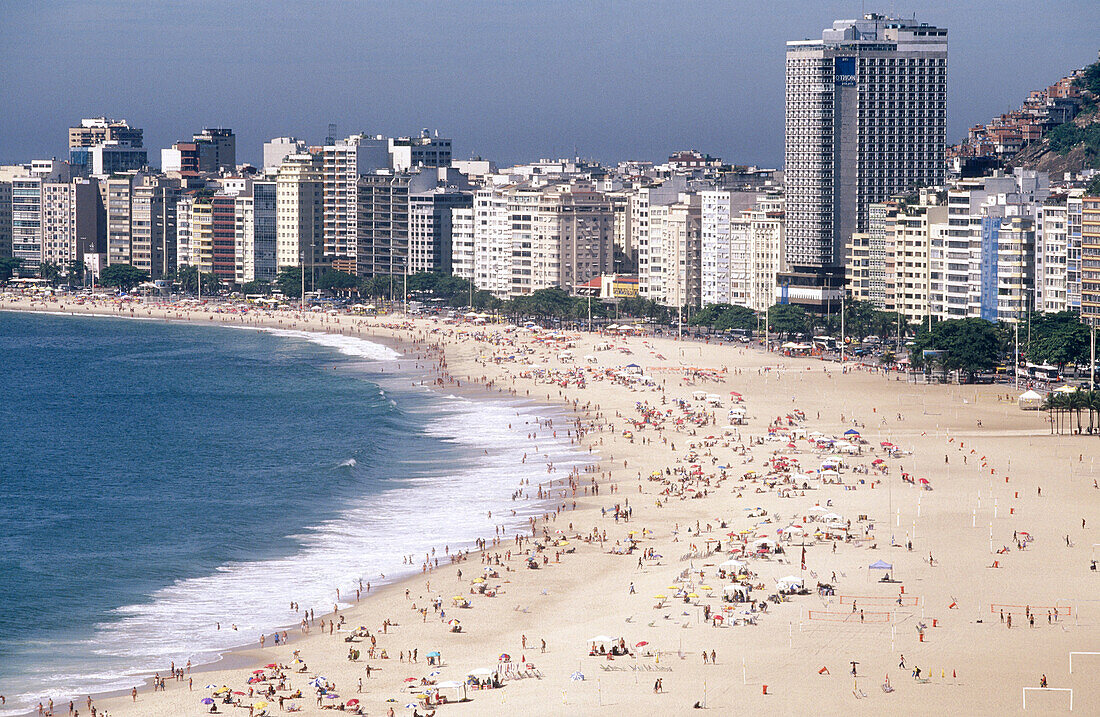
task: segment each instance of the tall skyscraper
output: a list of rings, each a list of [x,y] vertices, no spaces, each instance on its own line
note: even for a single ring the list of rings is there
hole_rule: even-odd
[[[869,205],[921,187],[943,184],[945,176],[946,89],[947,79],[947,30],[909,20],[894,19],[870,13],[857,20],[838,20],[819,39],[787,42],[786,58],[786,136],[785,145],[786,217],[786,258],[791,272],[779,278],[787,300],[822,309],[839,296],[845,245],[853,233],[867,229]]]

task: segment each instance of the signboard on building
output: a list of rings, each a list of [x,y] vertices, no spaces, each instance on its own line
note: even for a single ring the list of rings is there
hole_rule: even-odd
[[[834,84],[839,87],[852,87],[856,86],[856,57],[834,57]]]

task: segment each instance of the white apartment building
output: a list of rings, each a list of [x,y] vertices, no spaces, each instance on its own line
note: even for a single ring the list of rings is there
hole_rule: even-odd
[[[354,273],[358,246],[358,183],[361,176],[375,171],[389,169],[390,164],[387,140],[380,136],[369,136],[358,134],[324,147],[322,154],[323,198],[323,227],[324,253],[336,269]]]
[[[501,187],[476,191],[474,198],[474,262],[473,277],[477,289],[489,291],[496,298],[507,298],[512,289],[512,244],[511,221],[506,190]]]
[[[741,193],[725,191],[707,191],[701,193],[702,215],[700,264],[702,305],[726,303],[763,310],[775,303],[777,277],[783,266],[784,227],[782,198],[757,195],[755,205],[745,208]]]
[[[663,293],[663,253],[662,238],[659,233],[651,233],[651,209],[677,202],[681,192],[686,191],[686,180],[682,177],[675,177],[662,184],[638,188],[630,197],[630,209],[629,230],[631,234],[630,242],[632,251],[636,252],[639,278],[639,294],[641,298],[656,300]]]
[[[681,194],[677,202],[666,207],[667,214],[662,218],[661,237],[663,280],[658,302],[666,306],[677,307],[687,306],[699,307],[701,298],[701,202],[699,194]]]
[[[474,207],[451,208],[451,235],[452,241],[451,250],[452,272],[455,276],[475,283],[475,228]]]
[[[297,154],[288,156],[279,169],[276,180],[276,272],[286,267],[299,266],[304,262],[308,267],[323,264],[325,248],[324,237],[323,179],[321,158],[311,154]]]
[[[1069,249],[1068,226],[1068,206],[1066,195],[1056,196],[1039,208],[1036,219],[1036,258],[1035,262],[1036,282],[1035,310],[1044,313],[1053,313],[1068,310],[1068,263]]]

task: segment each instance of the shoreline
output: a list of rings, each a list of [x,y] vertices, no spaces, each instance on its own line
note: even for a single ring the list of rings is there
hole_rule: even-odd
[[[394,374],[381,373],[370,377],[371,382],[414,379],[409,385],[398,387],[400,391],[425,390],[440,398],[451,396],[473,402],[503,402],[537,409],[537,419],[571,417],[575,411],[569,406],[530,397],[478,391],[474,386],[436,385],[427,381],[433,372],[418,364],[419,359],[413,352],[419,348],[414,340],[396,335],[401,329],[372,326],[365,337],[361,329],[345,330],[347,326],[335,327],[298,326],[303,320],[295,311],[287,315],[264,316],[259,323],[212,321],[217,312],[196,312],[208,315],[208,323],[202,321],[203,316],[139,316],[103,310],[95,306],[78,310],[65,310],[64,305],[58,308],[26,306],[6,306],[6,300],[0,300],[0,312],[22,313],[75,318],[100,318],[212,327],[268,332],[298,332],[304,334],[345,336],[370,342],[396,352],[398,356],[382,359],[351,356],[328,344],[322,345],[341,354],[343,359],[355,363],[380,364],[391,362],[411,361],[414,367],[398,368]],[[216,649],[215,659],[192,665],[188,674],[198,676],[261,666],[266,659],[256,655],[257,648],[249,641],[223,649]],[[368,597],[378,598],[396,593],[424,574],[413,572],[378,583],[372,581],[370,591],[355,602],[347,603],[342,612],[361,607]],[[303,636],[297,633],[298,625],[287,623],[266,628],[265,633],[286,632],[289,639],[285,644],[293,647],[303,640]],[[122,699],[130,694],[130,689],[120,688],[90,693],[93,703]],[[470,558],[478,558],[493,547],[477,550],[477,538],[469,537],[454,547]],[[136,678],[141,691],[148,690],[154,681],[154,675],[150,674]],[[543,514],[551,510],[550,498],[531,500],[529,505],[544,508]],[[12,713],[13,717],[36,717],[34,708],[24,713]],[[327,611],[318,619],[329,620],[335,613]],[[434,571],[452,567],[456,564],[440,564]],[[73,701],[79,704],[83,697],[72,696]],[[180,313],[181,309],[174,306],[172,312],[161,313]],[[579,445],[574,451],[580,458]],[[292,321],[288,327],[283,321]]]
[[[346,643],[314,634],[294,642],[309,657],[310,673],[335,678],[342,698],[361,698],[368,714],[407,713],[402,678],[432,669],[393,656],[404,648],[441,649],[448,680],[508,652],[536,665],[543,678],[508,681],[505,690],[473,691],[465,714],[543,714],[551,704],[575,714],[611,714],[627,707],[640,714],[680,714],[706,699],[709,709],[791,712],[811,702],[826,710],[888,715],[935,711],[1020,714],[1019,686],[1037,684],[1040,670],[1056,686],[1072,686],[1078,707],[1100,706],[1100,691],[1088,673],[1066,674],[1065,655],[1100,640],[1100,614],[1094,602],[1097,574],[1086,567],[1100,505],[1090,438],[1051,435],[1043,414],[1022,413],[1005,387],[909,384],[863,368],[774,355],[743,348],[648,337],[613,338],[614,351],[596,349],[599,335],[576,334],[576,361],[560,358],[561,342],[493,327],[454,326],[420,319],[367,328],[366,339],[390,332],[445,345],[446,372],[477,396],[485,386],[573,408],[584,432],[580,447],[597,449],[598,472],[578,474],[577,515],[567,508],[538,527],[562,531],[575,555],[549,541],[543,570],[525,571],[521,556],[504,556],[507,540],[487,550],[499,554],[503,593],[462,612],[463,634],[447,633],[442,613],[409,612],[431,600],[473,591],[468,575],[456,580],[457,569],[477,574],[476,558],[407,580],[409,598],[394,590],[347,612],[350,623],[366,625],[391,652],[389,660],[367,660],[374,671],[357,694],[364,663],[345,660]],[[848,516],[853,534],[796,539],[786,554],[746,557],[762,599],[785,574],[835,584],[836,595],[784,596],[763,612],[735,612],[737,626],[702,621],[703,609],[724,607],[716,566],[744,532],[772,535],[792,521],[805,526],[812,505]],[[855,427],[864,444],[846,458],[837,481],[822,480],[818,466],[831,453],[792,437],[789,450],[771,434],[796,407],[805,413],[798,430],[838,436]],[[168,693],[106,700],[100,705],[118,717],[194,715],[196,698],[169,681]],[[749,418],[731,434],[721,428],[725,407],[712,409],[692,401],[695,391],[719,394],[742,393]],[[1060,605],[1073,614],[1039,620],[1029,629],[1005,629],[996,611]],[[586,656],[585,641],[592,635],[624,636],[634,656],[613,661]],[[698,588],[700,595],[652,605],[654,593],[671,593],[673,584]],[[257,662],[289,662],[290,649],[242,650]],[[653,379],[647,387],[611,368],[635,362]],[[883,584],[867,564],[888,560],[899,583]],[[772,467],[784,455],[798,462],[810,485],[803,492],[800,474]],[[637,683],[639,671],[664,674],[662,691]],[[875,609],[878,600],[891,605],[899,585],[905,587],[906,606]],[[851,624],[857,598],[874,624]],[[625,548],[635,543],[658,557],[641,560]],[[716,667],[699,660],[700,652],[717,647]],[[212,671],[233,685],[243,677],[230,669]],[[621,522],[611,511],[625,500],[631,511]],[[597,477],[606,494],[587,493],[588,479]],[[302,715],[328,715],[304,699]],[[799,570],[798,542],[805,544],[807,569]],[[845,660],[860,664],[854,688]],[[924,669],[922,681],[907,674],[914,665]],[[387,635],[379,622],[397,616]],[[1056,709],[1052,700],[1031,709]]]

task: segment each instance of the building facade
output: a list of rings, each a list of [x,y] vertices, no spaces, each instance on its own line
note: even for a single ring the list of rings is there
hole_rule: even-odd
[[[839,20],[818,39],[786,43],[786,119],[785,138],[786,226],[786,261],[792,270],[804,275],[822,273],[843,264],[846,243],[854,232],[867,229],[869,205],[921,187],[942,185],[945,175],[944,157],[946,125],[947,30],[870,13],[859,20]],[[822,283],[823,293],[836,288]]]

